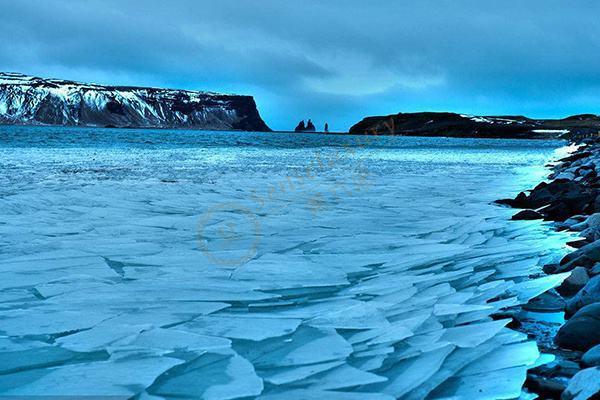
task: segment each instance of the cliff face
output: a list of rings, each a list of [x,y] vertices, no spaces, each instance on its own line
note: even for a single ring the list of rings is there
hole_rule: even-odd
[[[353,134],[424,136],[474,137],[491,138],[554,138],[571,137],[575,135],[596,135],[600,129],[600,117],[590,114],[579,115],[557,120],[540,120],[532,119],[522,116],[474,116],[451,113],[429,112],[403,113],[385,116],[367,117],[352,127],[349,132]]]
[[[0,124],[37,124],[83,126],[159,128],[176,128],[222,130],[271,131],[259,115],[254,99],[250,96],[228,95],[206,92],[152,88],[105,86],[34,77],[11,73],[0,73]]]

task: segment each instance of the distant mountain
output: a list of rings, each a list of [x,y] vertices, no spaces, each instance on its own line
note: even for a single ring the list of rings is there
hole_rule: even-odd
[[[363,134],[421,136],[475,137],[488,138],[564,138],[578,135],[585,136],[598,134],[600,130],[600,117],[592,114],[583,114],[555,120],[533,119],[522,116],[475,116],[441,112],[422,112],[418,113],[402,113],[385,116],[368,117],[351,127],[349,132],[353,134]]]
[[[0,124],[68,125],[73,126],[130,127],[155,128],[175,128],[221,130],[271,131],[260,116],[252,96],[228,95],[208,92],[138,87],[106,86],[53,79],[47,79],[13,73],[0,73]]]

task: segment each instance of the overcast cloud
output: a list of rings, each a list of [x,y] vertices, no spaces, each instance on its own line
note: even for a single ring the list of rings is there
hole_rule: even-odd
[[[470,1],[422,0],[418,1],[348,0],[177,0],[173,1],[143,0],[0,0],[0,70],[109,84],[146,85],[253,94],[263,117],[273,129],[292,129],[301,118],[312,117],[320,127],[326,120],[334,130],[345,130],[366,115],[387,114],[403,111],[444,110],[478,114],[524,114],[536,117],[559,117],[582,112],[600,113],[600,1]]]

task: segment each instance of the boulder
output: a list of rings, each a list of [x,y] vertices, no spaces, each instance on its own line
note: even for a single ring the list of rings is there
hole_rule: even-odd
[[[591,241],[586,238],[579,238],[579,239],[572,241],[567,242],[566,244],[571,247],[578,249],[590,243]]]
[[[588,241],[592,242],[600,239],[600,230],[596,227],[592,228],[588,228],[581,232],[581,236],[586,238]]]
[[[580,310],[560,328],[555,339],[557,345],[564,348],[580,351],[586,351],[599,344],[600,344],[600,302],[586,306]]]
[[[582,360],[583,365],[589,367],[600,367],[600,345],[598,345],[589,350],[583,355]]]
[[[587,217],[582,215],[577,215],[571,217],[565,221],[561,223],[557,223],[557,228],[562,229],[567,229],[575,231],[582,231],[588,227],[586,220]]]
[[[566,272],[571,270],[578,266],[582,266],[590,269],[595,263],[600,261],[600,241],[595,241],[567,255],[561,260],[560,265],[556,272]]]
[[[536,211],[532,210],[523,210],[516,214],[512,217],[512,220],[531,220],[544,219],[543,215]]]
[[[559,312],[564,310],[566,306],[565,300],[554,290],[550,290],[542,294],[529,301],[527,304],[523,305],[523,309],[530,311],[541,312]]]
[[[563,162],[571,162],[587,158],[593,155],[591,152],[587,151],[578,151],[558,161]]]
[[[566,389],[561,396],[561,400],[577,400],[598,399],[600,395],[600,368],[596,367],[582,370],[570,380]]]
[[[594,241],[600,239],[600,213],[594,213],[586,219],[583,223],[575,225],[574,228],[584,227],[581,231],[581,236],[588,238],[590,241]],[[572,229],[575,230],[580,230],[580,229]]]
[[[520,192],[516,197],[515,199],[501,199],[496,201],[497,204],[507,205],[514,208],[526,208],[527,196],[524,192]]]
[[[546,379],[542,377],[528,375],[525,385],[530,391],[542,396],[543,399],[560,399],[561,394],[563,393],[566,388],[563,384],[557,381]]]
[[[552,201],[550,205],[542,210],[547,220],[563,221],[574,215],[585,213],[592,211],[594,207],[592,204],[594,200],[591,194],[586,190],[575,189],[571,191],[565,192],[558,196],[556,200]]]
[[[565,171],[556,175],[556,179],[563,179],[572,180],[575,178],[575,174],[569,171]]]
[[[600,276],[595,276],[588,281],[583,288],[576,293],[567,303],[567,307],[566,310],[568,315],[572,315],[580,309],[586,306],[591,304],[600,302]],[[600,331],[598,334],[600,335]]]
[[[561,295],[566,296],[572,296],[578,292],[587,284],[590,279],[586,268],[582,267],[575,267],[572,272],[570,276],[565,280],[557,290]]]
[[[594,205],[594,211],[596,212],[600,212],[600,195],[599,195],[595,198]]]
[[[557,179],[547,184],[545,183],[540,184],[533,189],[527,199],[527,203],[530,208],[538,208],[556,201],[559,200],[572,199],[578,199],[587,194],[589,195],[587,188],[581,184],[567,179]]]

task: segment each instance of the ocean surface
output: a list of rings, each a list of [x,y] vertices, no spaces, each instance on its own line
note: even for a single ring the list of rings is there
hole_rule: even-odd
[[[559,283],[561,276],[539,276],[543,264],[558,257],[565,238],[540,222],[509,220],[514,211],[491,204],[495,199],[511,197],[545,177],[544,163],[558,156],[562,141],[498,140],[249,133],[95,129],[0,126],[0,395],[89,395],[125,398],[287,399],[519,399],[527,369],[548,360],[526,336],[506,328],[507,319],[492,319],[489,315],[524,302]]]

